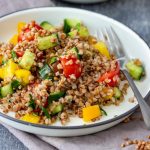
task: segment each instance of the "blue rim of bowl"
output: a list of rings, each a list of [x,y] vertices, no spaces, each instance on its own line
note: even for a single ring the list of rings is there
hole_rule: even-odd
[[[0,117],[2,117],[15,122],[18,123],[25,125],[39,128],[52,129],[58,129],[62,130],[62,129],[64,130],[69,129],[67,130],[72,129],[77,129],[90,128],[99,126],[108,124],[119,120],[126,117],[134,112],[135,112],[135,111],[139,106],[139,104],[137,104],[137,105],[128,111],[120,115],[108,120],[101,122],[90,124],[75,126],[52,126],[37,124],[27,122],[20,120],[17,119],[9,116],[5,114],[0,112]],[[3,18],[7,17],[7,16],[21,12],[26,12],[32,10],[46,8],[50,8],[48,9],[55,8],[60,8],[60,9],[62,8],[78,10],[87,12],[92,13],[98,15],[98,13],[97,13],[90,11],[82,9],[75,8],[69,7],[45,7],[41,6],[43,7],[29,8],[20,10],[16,11],[15,11],[11,13],[6,14],[0,17],[0,19]],[[135,31],[126,25],[124,25],[126,27],[133,32],[141,39],[142,39],[149,48],[150,50],[150,48],[146,41]],[[147,99],[150,95],[150,91],[149,91],[144,98],[146,101]],[[109,17],[107,18],[114,20],[123,25],[123,24],[123,23],[120,22],[116,20]],[[105,17],[108,17],[102,14],[99,15],[101,15]]]

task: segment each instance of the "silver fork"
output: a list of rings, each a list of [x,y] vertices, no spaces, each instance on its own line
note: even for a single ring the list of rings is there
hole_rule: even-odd
[[[130,76],[128,72],[123,68],[123,66],[126,60],[128,60],[128,58],[126,54],[120,39],[119,38],[115,31],[112,27],[108,27],[103,30],[99,30],[97,33],[99,38],[100,36],[108,46],[109,50],[113,53],[114,53],[116,57],[117,57],[120,64],[121,70],[127,79],[130,85],[139,104],[142,114],[144,121],[148,129],[150,129],[150,108],[148,104],[147,104],[137,88],[133,80]]]

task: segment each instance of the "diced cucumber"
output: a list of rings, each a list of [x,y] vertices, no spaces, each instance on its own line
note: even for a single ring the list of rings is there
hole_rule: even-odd
[[[64,107],[64,105],[62,104],[57,105],[54,109],[53,108],[52,115],[54,115],[62,111]]]
[[[52,34],[52,35],[44,37],[38,37],[38,46],[39,50],[45,50],[53,47],[57,45],[58,45],[58,38],[57,34]]]
[[[46,64],[40,69],[39,73],[42,79],[46,79],[53,76],[53,73],[50,67]]]
[[[57,91],[59,92],[50,93],[49,97],[48,98],[48,103],[51,104],[53,102],[51,101],[56,101],[60,99],[58,98],[64,97],[65,93],[64,91]]]
[[[2,87],[1,88],[1,93],[2,97],[6,97],[8,94],[12,94],[13,93],[13,89],[11,84],[8,84]]]
[[[141,64],[141,66],[136,65],[134,62],[134,60],[129,61],[126,65],[126,67],[128,71],[132,78],[136,80],[140,80],[142,76],[144,73],[144,68]]]
[[[81,21],[77,19],[70,19],[66,18],[68,19],[64,19],[64,32],[66,33],[70,32],[71,28],[74,28],[77,24],[81,24]]]
[[[78,32],[80,37],[85,38],[89,36],[89,32],[87,28],[83,26],[81,26],[80,30]]]
[[[70,50],[74,51],[72,52],[75,53],[79,60],[80,58],[81,60],[82,56],[81,53],[80,55],[78,50],[77,47],[74,47]]]
[[[120,90],[118,89],[120,88],[114,87],[114,97],[117,99],[119,99],[121,96],[122,95]]]
[[[17,80],[13,80],[11,83],[12,89],[15,90],[22,84]]]
[[[55,56],[50,59],[50,64],[52,64],[56,62],[57,60],[57,56],[56,58]]]
[[[26,50],[20,62],[19,63],[19,64],[23,69],[30,70],[34,62],[35,56],[36,55],[28,50]]]
[[[87,27],[84,26],[80,24],[77,24],[74,28],[75,30],[69,32],[68,35],[69,36],[72,38],[74,38],[77,34],[82,38],[87,38],[89,36],[89,32],[87,28]]]
[[[77,24],[76,28],[78,29],[78,33],[80,37],[85,38],[89,36],[89,32],[87,28],[87,27],[84,26],[80,24]]]
[[[77,36],[78,31],[76,30],[72,30],[74,31],[70,31],[68,34],[69,37],[74,38],[75,38],[76,34]]]
[[[53,25],[52,25],[47,21],[43,21],[40,25],[43,29],[48,30],[50,30],[54,28]]]

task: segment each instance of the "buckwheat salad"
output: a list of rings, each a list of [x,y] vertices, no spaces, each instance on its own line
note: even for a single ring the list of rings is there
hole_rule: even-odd
[[[17,26],[17,33],[12,37],[8,43],[0,43],[0,106],[4,113],[15,112],[15,118],[32,123],[36,123],[49,125],[52,124],[58,120],[64,125],[68,122],[71,116],[77,116],[81,118],[86,122],[89,122],[98,120],[103,116],[108,114],[102,107],[106,105],[118,105],[122,102],[127,91],[128,85],[127,81],[121,72],[119,67],[119,63],[113,54],[110,54],[106,44],[89,33],[88,29],[80,20],[67,18],[62,26],[54,26],[47,21],[43,21],[40,25],[33,20],[29,23],[19,22]],[[138,59],[129,61],[126,65],[129,72],[134,79],[139,80],[144,72],[142,64]]]

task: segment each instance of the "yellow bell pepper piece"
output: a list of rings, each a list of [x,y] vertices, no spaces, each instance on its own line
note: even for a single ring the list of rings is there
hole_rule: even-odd
[[[5,68],[4,71],[4,76],[5,78],[10,77],[10,78],[14,76],[15,72],[15,71],[19,69],[19,65],[15,63],[14,63],[12,59],[8,60],[8,61],[5,67],[3,68]]]
[[[0,78],[3,79],[4,79],[4,68],[0,68]]]
[[[18,34],[22,31],[23,27],[27,24],[24,22],[19,22],[18,25],[17,30],[18,28]]]
[[[23,85],[25,85],[29,83],[29,77],[31,74],[31,72],[27,70],[23,69],[20,69],[15,72],[16,78],[20,80],[21,81]]]
[[[105,56],[109,59],[110,59],[110,54],[106,45],[104,42],[100,41],[101,42],[97,42],[94,46],[95,49],[99,50],[100,53]]]
[[[2,63],[3,56],[1,55],[0,55],[0,66]]]
[[[0,78],[4,79],[5,78],[12,78],[14,75],[16,70],[20,68],[19,67],[16,63],[15,64],[11,58],[9,61],[8,59],[8,61],[4,67],[0,68]]]
[[[92,106],[91,106],[83,108],[83,120],[86,122],[88,122],[97,117],[101,116],[101,112],[99,106],[98,105],[94,105]]]
[[[16,45],[18,42],[18,34],[17,34],[13,35],[13,36],[9,41],[11,44]]]
[[[32,123],[39,123],[40,119],[40,117],[36,115],[32,114],[28,114],[24,115],[23,118],[22,116],[20,120],[21,120]]]

